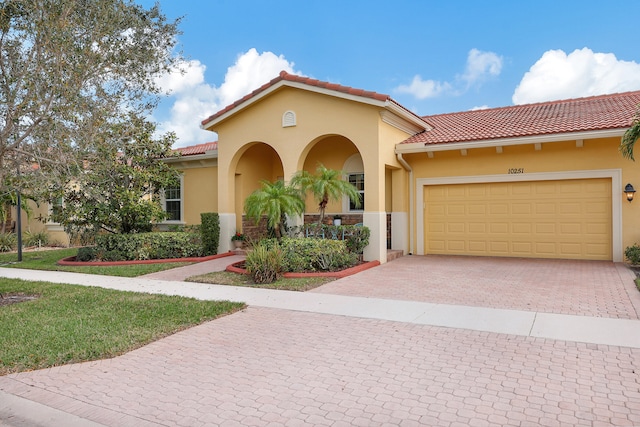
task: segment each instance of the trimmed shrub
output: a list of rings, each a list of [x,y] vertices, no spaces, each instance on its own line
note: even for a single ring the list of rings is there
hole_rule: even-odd
[[[200,228],[203,251],[204,255],[212,255],[217,254],[220,236],[220,222],[218,213],[201,213],[201,224]]]
[[[95,259],[97,255],[97,252],[95,247],[80,247],[77,252],[76,259],[77,261],[88,262],[86,261],[91,261]]]
[[[342,240],[346,242],[348,251],[361,255],[365,247],[369,244],[370,234],[370,229],[364,226],[344,225],[337,226],[322,224],[305,224],[300,232],[303,236],[319,238],[319,239]]]
[[[203,256],[203,250],[200,235],[195,233],[177,232],[155,232],[151,233],[123,234],[104,234],[96,237],[96,257],[104,261],[138,260],[153,259],[165,259]]]
[[[0,233],[0,252],[9,252],[17,248],[17,236],[12,233]]]
[[[279,244],[284,256],[282,267],[283,272],[304,272],[327,271],[336,271],[351,267],[357,264],[358,260],[358,255],[347,250],[346,242],[341,240],[337,240],[310,238],[288,238],[286,237],[281,239]],[[263,241],[267,247],[272,247],[278,244],[275,238]]]
[[[284,255],[278,244],[273,244],[259,243],[247,255],[245,262],[246,269],[256,284],[263,284],[272,283],[278,279],[282,272],[282,267]]]
[[[625,250],[625,256],[631,265],[640,265],[640,247],[637,243],[632,246],[627,247]]]

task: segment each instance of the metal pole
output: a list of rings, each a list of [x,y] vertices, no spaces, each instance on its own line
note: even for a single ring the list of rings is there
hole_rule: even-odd
[[[17,190],[17,217],[16,221],[17,237],[18,262],[22,262],[22,234],[21,211],[21,195],[19,190]]]

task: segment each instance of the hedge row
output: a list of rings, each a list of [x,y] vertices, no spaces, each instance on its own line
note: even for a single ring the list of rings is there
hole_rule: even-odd
[[[125,234],[108,234],[96,236],[96,246],[78,249],[77,261],[88,261],[97,259],[103,261],[121,261],[194,257],[203,256],[203,247],[200,233],[178,232],[153,232],[149,233]]]

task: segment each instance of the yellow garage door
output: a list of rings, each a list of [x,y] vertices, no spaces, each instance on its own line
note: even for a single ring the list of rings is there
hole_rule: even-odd
[[[612,260],[612,246],[611,179],[581,179],[574,180],[437,185],[424,186],[425,213],[425,251],[429,254],[447,254],[604,260]]]

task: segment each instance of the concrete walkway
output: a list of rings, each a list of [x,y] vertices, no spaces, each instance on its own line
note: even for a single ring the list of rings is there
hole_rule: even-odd
[[[326,293],[325,287],[306,293],[199,284],[148,278],[121,278],[69,273],[0,268],[0,276],[135,291],[247,302],[249,309],[185,331],[115,359],[0,377],[0,402],[11,402],[0,407],[0,427],[10,408],[23,408],[22,414],[39,414],[52,420],[66,414],[70,425],[233,425],[487,425],[640,425],[640,320],[633,318],[634,301],[625,318],[584,316],[544,312]],[[417,258],[395,262],[326,285],[336,293],[352,292],[358,283],[375,287],[373,276],[390,285],[390,274],[422,261]],[[633,274],[623,266],[601,265],[617,273],[606,276],[633,299]],[[34,419],[4,425],[62,425]]]

